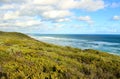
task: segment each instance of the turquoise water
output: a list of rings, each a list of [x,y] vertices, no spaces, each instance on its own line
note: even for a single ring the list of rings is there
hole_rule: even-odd
[[[117,54],[120,55],[120,35],[87,35],[71,34],[29,34],[29,35],[38,40],[43,41],[49,43],[57,44],[58,45],[69,46],[85,49],[96,49],[102,51],[108,52],[113,54]]]

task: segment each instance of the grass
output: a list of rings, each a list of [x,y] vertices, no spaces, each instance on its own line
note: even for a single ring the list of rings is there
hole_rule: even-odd
[[[54,45],[38,41],[24,34],[15,32],[0,32],[0,79],[120,79],[120,56],[114,55],[99,51],[90,49],[83,50],[76,48],[74,48],[67,46],[66,47]]]

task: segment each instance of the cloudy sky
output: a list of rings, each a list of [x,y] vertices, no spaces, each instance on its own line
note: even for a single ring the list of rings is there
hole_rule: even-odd
[[[30,33],[55,34],[120,34],[120,0],[0,0],[0,31],[14,31],[26,33]]]

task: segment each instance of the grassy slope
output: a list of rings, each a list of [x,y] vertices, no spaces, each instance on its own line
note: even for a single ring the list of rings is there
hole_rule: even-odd
[[[119,79],[120,77],[120,56],[117,56],[109,54],[94,50],[83,50],[66,46],[67,47],[58,46],[41,42],[40,42],[29,37],[23,34],[19,33],[12,32],[10,33],[4,32],[0,32],[0,79],[2,78],[17,79]]]

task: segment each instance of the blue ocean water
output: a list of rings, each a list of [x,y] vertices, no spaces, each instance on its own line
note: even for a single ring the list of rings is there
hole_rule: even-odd
[[[38,40],[49,43],[58,44],[56,45],[70,46],[79,48],[84,49],[94,49],[110,53],[120,55],[120,35],[89,35],[85,34],[87,35],[83,34],[84,35],[78,34],[29,34],[30,36]]]

